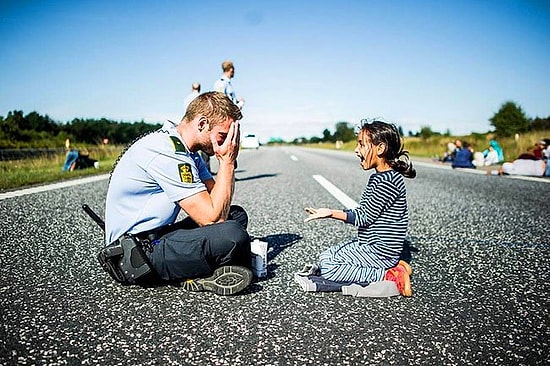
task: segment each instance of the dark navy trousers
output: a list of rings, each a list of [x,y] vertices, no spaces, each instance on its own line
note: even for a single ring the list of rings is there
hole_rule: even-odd
[[[229,219],[225,222],[208,225],[200,227],[189,217],[166,228],[159,229],[152,252],[147,254],[154,269],[162,280],[173,281],[206,277],[212,274],[215,269],[227,265],[237,265],[250,267],[250,237],[246,230],[248,222],[248,216],[242,207],[234,205],[230,207]]]

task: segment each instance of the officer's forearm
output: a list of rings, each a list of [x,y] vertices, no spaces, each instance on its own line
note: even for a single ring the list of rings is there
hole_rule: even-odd
[[[235,168],[233,162],[227,162],[221,161],[216,177],[216,182],[210,194],[211,196],[213,207],[216,213],[219,213],[219,221],[226,220],[228,215],[234,190],[234,181],[235,183],[234,174]]]

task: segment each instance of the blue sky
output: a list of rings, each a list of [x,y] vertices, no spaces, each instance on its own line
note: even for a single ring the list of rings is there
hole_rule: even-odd
[[[320,136],[326,127],[333,132],[336,122],[345,121],[355,124],[363,118],[380,117],[401,126],[406,132],[430,125],[432,130],[457,134],[488,131],[491,127],[488,121],[506,100],[516,101],[530,117],[550,117],[550,2],[533,0],[423,1],[380,0],[346,1],[240,1],[187,0],[127,1],[80,0],[76,1],[19,1],[0,2],[0,116],[13,110],[36,111],[62,123],[77,118],[108,118],[119,121],[161,122],[166,119],[179,120],[183,114],[182,102],[194,81],[201,82],[203,91],[209,91],[220,74],[223,59],[234,60],[236,73],[233,83],[236,92],[245,99],[243,133],[256,133],[263,142],[272,137],[292,138]]]

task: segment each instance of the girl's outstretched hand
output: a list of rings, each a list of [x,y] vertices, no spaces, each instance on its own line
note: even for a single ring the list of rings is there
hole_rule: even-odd
[[[310,207],[306,207],[305,210],[309,215],[304,221],[306,223],[310,221],[323,218],[327,218],[332,216],[332,212],[330,209],[326,208],[318,208],[318,209]]]

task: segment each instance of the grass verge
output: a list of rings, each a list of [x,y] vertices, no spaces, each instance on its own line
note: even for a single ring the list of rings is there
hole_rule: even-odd
[[[490,139],[496,139],[502,147],[504,152],[505,161],[513,161],[522,153],[527,151],[533,147],[536,142],[544,138],[550,138],[550,130],[529,132],[516,137],[509,137],[499,138],[490,133],[486,134],[474,134],[463,136],[447,136],[435,135],[425,139],[418,137],[407,137],[403,138],[404,146],[411,156],[416,157],[436,158],[441,156],[446,151],[448,142],[453,142],[457,139],[468,142],[473,147],[475,151],[483,151],[488,147]],[[309,144],[304,146],[322,148],[335,149],[335,143],[322,143],[318,144]],[[353,151],[356,145],[356,141],[350,141],[340,146],[340,150]]]
[[[92,168],[72,171],[61,171],[66,157],[64,154],[51,157],[44,157],[31,159],[8,161],[0,161],[0,191],[6,191],[31,186],[77,178],[91,175],[104,174],[110,172],[113,164],[120,153],[122,148],[112,147],[108,149],[103,148],[93,149],[89,149],[90,157],[99,161],[99,169]]]
[[[110,146],[99,146],[88,149],[91,157],[98,160],[100,164],[99,170],[93,168],[64,173],[61,169],[65,160],[65,155],[61,155],[34,159],[0,162],[0,191],[11,190],[24,187],[66,180],[91,175],[110,173],[113,164],[122,150],[122,147]],[[496,137],[492,134],[473,134],[465,136],[446,136],[436,135],[425,139],[418,137],[407,137],[403,139],[404,145],[412,157],[423,157],[432,158],[440,156],[446,150],[448,142],[460,139],[471,144],[477,152],[486,149],[491,139]],[[518,137],[496,138],[503,148],[506,161],[513,161],[517,156],[533,147],[536,142],[544,138],[550,138],[550,130],[528,132]],[[336,148],[334,143],[305,144],[303,146],[332,149]],[[356,144],[354,140],[341,145],[340,150],[353,151]]]

